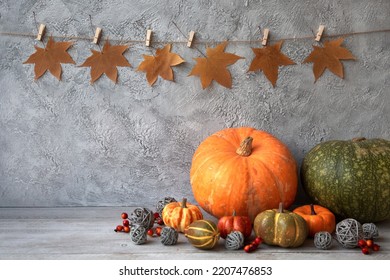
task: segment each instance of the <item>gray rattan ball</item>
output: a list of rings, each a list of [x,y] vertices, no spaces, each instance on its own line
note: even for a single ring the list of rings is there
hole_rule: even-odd
[[[363,231],[362,226],[357,220],[350,218],[343,220],[336,225],[336,233],[335,233],[338,241],[343,247],[348,248],[354,248],[358,246],[358,241],[363,238]]]
[[[238,231],[231,231],[227,236],[225,240],[225,248],[231,250],[237,250],[243,247],[244,243],[244,236],[242,232]]]
[[[373,239],[379,237],[379,234],[378,229],[376,225],[372,223],[365,223],[362,225],[364,237],[366,239]]]
[[[332,244],[332,236],[329,232],[325,231],[321,231],[314,234],[314,244],[316,248],[326,250],[330,249],[330,248]]]
[[[165,198],[157,202],[156,208],[156,212],[159,213],[160,217],[162,216],[162,212],[165,206],[170,203],[173,202],[177,202],[175,198],[171,197],[165,197]]]
[[[139,225],[135,225],[131,227],[130,235],[131,241],[137,245],[140,245],[145,243],[147,239],[147,229],[144,227]]]
[[[131,213],[130,214],[129,219],[131,224],[134,225],[139,225],[144,227],[148,229],[152,228],[154,224],[154,215],[152,211],[146,208],[138,207]]]
[[[174,245],[177,243],[178,239],[178,232],[172,227],[164,227],[161,232],[160,240],[163,245]]]

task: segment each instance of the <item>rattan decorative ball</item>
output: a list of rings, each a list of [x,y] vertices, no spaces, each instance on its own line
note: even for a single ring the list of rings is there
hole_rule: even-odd
[[[242,232],[238,231],[231,231],[227,236],[225,240],[225,248],[229,250],[237,250],[243,247],[244,243],[244,236]]]
[[[314,244],[316,248],[326,250],[330,249],[330,248],[332,244],[332,236],[329,232],[325,231],[321,231],[314,234]]]
[[[362,226],[357,220],[350,218],[343,220],[336,225],[336,233],[335,233],[338,241],[343,247],[348,248],[354,248],[358,246],[358,241],[363,238],[363,231]]]
[[[160,240],[163,245],[174,245],[177,243],[178,239],[178,232],[172,227],[164,227],[161,232]]]
[[[366,239],[373,239],[379,237],[379,234],[377,226],[373,223],[365,223],[362,225],[364,237]]]
[[[156,212],[159,213],[160,217],[162,216],[162,212],[165,206],[170,203],[173,202],[177,202],[175,198],[171,197],[164,197],[163,199],[157,202],[156,208]]]
[[[131,227],[130,234],[131,241],[137,245],[140,245],[146,243],[147,239],[147,229],[144,227],[139,225],[135,225]]]
[[[154,224],[154,215],[152,211],[146,208],[138,207],[131,213],[130,214],[129,219],[132,225],[139,225],[144,227],[148,229],[152,228]]]

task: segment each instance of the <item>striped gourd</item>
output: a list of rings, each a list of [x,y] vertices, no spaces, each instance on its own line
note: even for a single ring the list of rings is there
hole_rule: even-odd
[[[321,143],[308,152],[303,161],[301,169],[302,184],[307,194],[317,203],[329,209],[340,218],[353,218],[361,222],[377,222],[390,218],[390,141],[382,139],[373,139],[358,138],[348,141],[329,141]]]
[[[202,249],[210,249],[214,248],[220,238],[220,234],[215,223],[209,220],[197,220],[189,225],[185,232],[185,235],[190,243],[195,247]]]

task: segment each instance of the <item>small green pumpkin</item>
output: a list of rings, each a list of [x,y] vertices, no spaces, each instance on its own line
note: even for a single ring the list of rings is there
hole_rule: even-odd
[[[195,247],[200,249],[204,249],[206,250],[211,249],[215,247],[220,237],[220,234],[215,223],[209,220],[197,220],[188,226],[185,231],[185,235],[190,243]]]
[[[374,139],[356,138],[348,141],[340,141],[336,140],[324,142],[316,146],[306,154],[302,164],[301,170],[302,184],[305,191],[314,202],[327,208],[340,218],[353,218],[362,223],[369,222],[377,222],[390,218],[390,141],[382,139]]]
[[[253,228],[256,235],[261,237],[266,244],[270,245],[274,245],[286,248],[291,247],[298,247],[302,245],[308,236],[309,230],[306,221],[300,215],[283,209],[282,203],[279,204],[279,209],[266,210],[258,214],[255,219]]]

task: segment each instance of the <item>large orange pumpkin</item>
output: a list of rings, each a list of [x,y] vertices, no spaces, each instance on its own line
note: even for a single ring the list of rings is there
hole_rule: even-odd
[[[257,214],[265,210],[277,208],[280,202],[287,208],[294,202],[298,184],[298,173],[296,161],[286,145],[269,133],[249,127],[224,129],[208,137],[199,145],[193,157],[190,173],[190,179],[195,200],[205,211],[218,218],[229,215],[235,210],[238,216],[249,216],[252,222]]]

